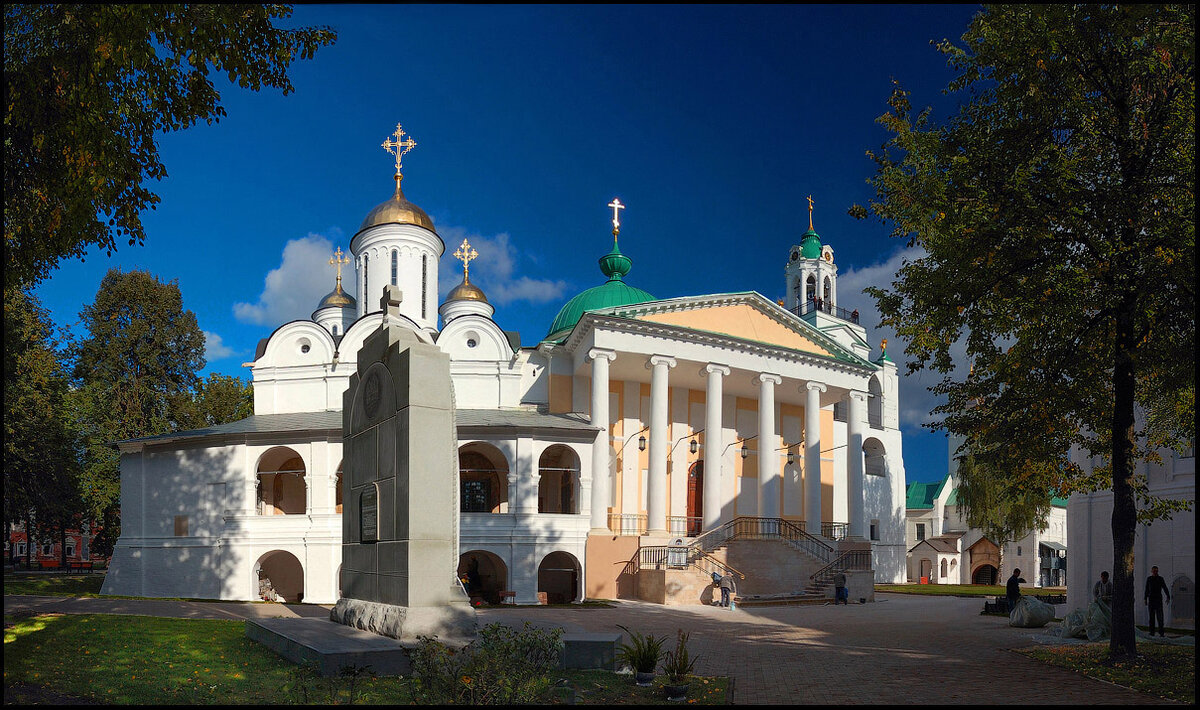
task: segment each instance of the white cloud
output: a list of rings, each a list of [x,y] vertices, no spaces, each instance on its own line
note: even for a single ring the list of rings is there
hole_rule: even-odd
[[[906,376],[904,349],[908,343],[897,336],[892,328],[879,326],[881,318],[873,298],[861,293],[868,285],[888,289],[905,260],[914,260],[924,256],[924,251],[918,248],[901,248],[894,252],[884,262],[843,272],[838,275],[838,299],[841,304],[855,304],[860,312],[860,322],[867,331],[869,342],[878,347],[883,338],[888,339],[888,355],[898,366],[900,394],[900,425],[905,428],[917,428],[936,419],[930,410],[944,402],[944,398],[933,395],[927,388],[941,380],[941,374],[923,370]],[[952,346],[956,363],[966,363],[965,343],[961,341]]]
[[[483,290],[490,302],[496,305],[505,305],[515,302],[542,303],[562,299],[570,284],[562,280],[536,279],[527,276],[515,276],[518,260],[523,256],[511,242],[507,233],[486,237],[458,227],[440,229],[440,233],[447,246],[447,253],[440,263],[439,271],[440,297],[444,296],[462,281],[462,263],[451,256],[465,237],[479,254],[478,258],[470,263],[471,282]],[[533,262],[533,257],[524,257]]]
[[[233,307],[235,317],[242,322],[274,327],[293,320],[309,318],[323,297],[334,289],[334,271],[328,262],[335,247],[330,239],[320,234],[311,233],[306,237],[288,241],[283,250],[281,265],[267,273],[263,290],[256,303],[235,303]],[[354,266],[352,262],[342,268],[343,284],[356,284]]]
[[[207,362],[211,362],[229,357],[235,354],[235,351],[230,347],[224,344],[221,336],[215,333],[207,331],[202,331],[205,338],[205,358]]]

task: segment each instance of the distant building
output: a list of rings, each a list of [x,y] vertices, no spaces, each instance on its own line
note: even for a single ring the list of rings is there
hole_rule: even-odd
[[[4,544],[4,557],[6,564],[10,561],[22,565],[29,559],[33,566],[54,567],[61,564],[63,543],[62,538],[55,534],[37,539],[30,543],[23,523],[14,523],[8,537]],[[66,557],[68,562],[92,562],[96,564],[107,563],[107,557],[94,555],[92,551],[92,543],[100,530],[96,529],[85,530],[74,529],[66,531]]]
[[[941,482],[907,484],[906,515],[907,577],[910,582],[926,581],[932,584],[998,584],[1008,577],[1012,569],[1019,569],[1028,586],[1043,587],[1066,586],[1067,534],[1067,500],[1054,497],[1044,531],[1032,530],[1019,540],[1006,543],[1002,550],[980,530],[968,527],[964,510],[958,500],[956,479],[957,463],[952,456],[959,443],[951,438],[949,472]]]

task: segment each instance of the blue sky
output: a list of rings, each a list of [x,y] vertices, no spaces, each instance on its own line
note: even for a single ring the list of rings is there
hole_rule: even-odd
[[[337,245],[345,250],[365,213],[392,193],[393,159],[379,146],[399,121],[419,145],[404,157],[405,194],[431,216],[448,247],[440,269],[443,294],[459,282],[460,266],[448,255],[465,235],[480,251],[471,275],[497,307],[496,321],[535,346],[565,299],[603,280],[595,261],[611,246],[609,201],[616,195],[623,201],[621,248],[634,262],[626,281],[659,297],[751,290],[782,299],[785,257],[807,227],[807,195],[813,195],[815,228],[836,253],[840,305],[862,310],[874,344],[891,334],[875,330],[874,302],[856,291],[867,285],[887,285],[905,251],[878,220],[853,221],[845,210],[870,200],[873,165],[864,153],[886,139],[874,119],[884,111],[894,80],[912,93],[912,102],[946,117],[956,99],[941,94],[952,75],[930,41],[960,37],[978,6],[316,6],[299,6],[288,24],[333,26],[339,41],[292,67],[293,95],[223,87],[224,120],[159,137],[158,145],[169,177],[151,186],[163,202],[144,216],[147,244],[64,263],[37,291],[59,325],[73,326],[109,268],[144,269],[178,285],[208,338],[209,370],[247,378],[256,343],[285,320],[307,317],[334,282],[328,254]],[[902,379],[904,452],[908,481],[938,480],[946,471],[946,438],[921,428],[934,401],[925,389],[934,379],[928,373]],[[894,337],[889,352],[900,362]]]

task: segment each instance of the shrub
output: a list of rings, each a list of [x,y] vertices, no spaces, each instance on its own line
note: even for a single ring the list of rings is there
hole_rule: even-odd
[[[629,634],[631,641],[630,645],[623,642],[618,646],[618,659],[630,666],[633,671],[644,673],[653,673],[657,666],[665,638],[657,638],[652,635],[643,635],[633,631],[622,625],[617,626]]]
[[[419,637],[419,644],[412,653],[413,677],[426,696],[420,702],[440,704],[529,704],[545,701],[551,690],[550,672],[556,669],[563,646],[561,628],[550,630],[536,629],[527,622],[520,631],[500,624],[492,624],[481,629],[477,640],[458,650],[449,648],[432,637]]]
[[[671,684],[680,685],[686,682],[698,658],[691,656],[686,646],[690,633],[684,633],[680,628],[677,633],[677,643],[674,649],[666,653],[663,665],[663,671]]]

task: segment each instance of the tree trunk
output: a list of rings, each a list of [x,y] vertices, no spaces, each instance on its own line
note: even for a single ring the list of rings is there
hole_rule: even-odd
[[[1132,355],[1135,345],[1133,341],[1132,308],[1125,298],[1116,317],[1114,377],[1114,405],[1112,417],[1112,453],[1113,507],[1111,522],[1114,558],[1113,564],[1112,631],[1110,642],[1110,654],[1115,657],[1129,659],[1136,655],[1134,612],[1135,607],[1134,546],[1137,521],[1137,512],[1132,483],[1134,471],[1133,453],[1135,389],[1135,375]]]
[[[68,559],[67,558],[67,547],[66,543],[67,535],[67,528],[65,522],[60,522],[58,527],[59,529],[60,551],[60,569],[67,570]]]

